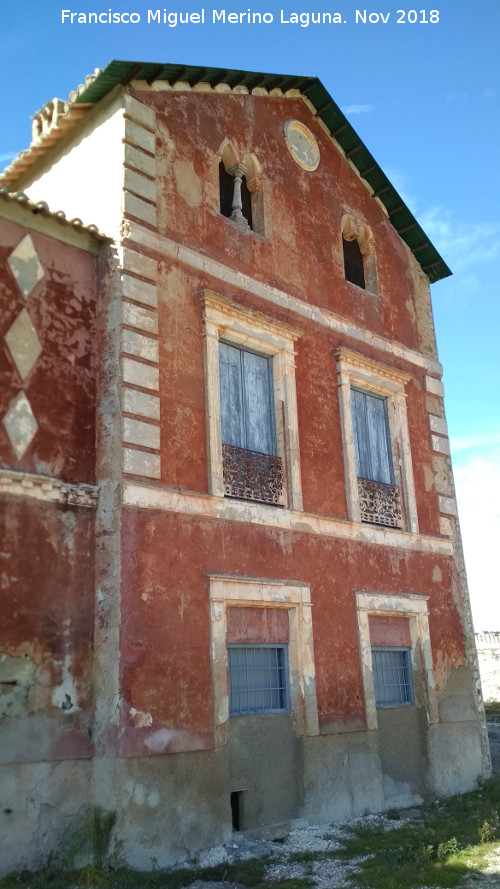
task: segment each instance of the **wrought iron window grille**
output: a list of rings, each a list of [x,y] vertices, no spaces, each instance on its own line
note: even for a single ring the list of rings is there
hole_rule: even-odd
[[[224,489],[226,496],[242,499],[278,505],[282,505],[283,483],[283,476],[282,461],[280,457],[249,450],[231,445],[222,444]]]
[[[369,479],[358,477],[358,491],[361,520],[363,522],[397,528],[403,528],[403,523],[401,496],[398,485],[392,485]]]
[[[410,651],[406,648],[372,647],[372,660],[376,707],[389,707],[409,705],[414,704],[413,688],[410,659]]]
[[[290,711],[289,693],[287,645],[261,645],[257,644],[252,646],[236,645],[228,647],[229,707],[229,713],[234,716],[257,713]]]

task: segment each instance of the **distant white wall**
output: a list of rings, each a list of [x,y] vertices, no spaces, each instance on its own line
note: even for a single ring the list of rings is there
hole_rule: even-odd
[[[475,636],[479,665],[484,701],[486,702],[500,701],[500,633],[480,633]]]
[[[114,238],[119,231],[122,215],[124,170],[123,165],[123,142],[125,126],[121,94],[113,102],[93,119],[82,124],[82,129],[76,124],[78,133],[61,156],[50,168],[40,174],[35,181],[24,189],[31,199],[46,202],[52,211],[63,210],[69,218],[80,218],[84,224],[96,224],[101,231]]]

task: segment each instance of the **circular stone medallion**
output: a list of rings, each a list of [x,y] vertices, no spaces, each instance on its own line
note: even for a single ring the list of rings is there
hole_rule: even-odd
[[[295,161],[304,169],[308,171],[314,171],[318,166],[320,158],[319,147],[313,134],[304,124],[297,120],[288,120],[285,124],[284,130],[287,147]]]

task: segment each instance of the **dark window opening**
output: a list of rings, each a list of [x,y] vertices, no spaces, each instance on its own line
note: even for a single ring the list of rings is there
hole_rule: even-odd
[[[221,161],[219,165],[219,178],[220,200],[220,211],[222,215],[228,218],[231,217],[234,188],[234,179],[226,170],[223,162]]]
[[[346,280],[366,290],[363,257],[357,239],[348,241],[343,237],[344,272]]]
[[[242,829],[243,801],[243,791],[236,791],[231,793],[230,798],[232,818],[232,826],[234,831],[239,831]]]

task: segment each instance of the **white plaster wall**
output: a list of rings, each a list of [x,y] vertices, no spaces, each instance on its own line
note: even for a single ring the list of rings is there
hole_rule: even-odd
[[[476,634],[476,643],[483,696],[485,702],[496,702],[500,701],[500,633],[486,633],[482,634]]]
[[[102,231],[114,238],[119,232],[122,215],[124,173],[123,163],[125,123],[121,94],[115,100],[79,132],[59,159],[48,169],[40,174],[35,181],[24,189],[31,199],[46,202],[52,211],[63,210],[69,218],[80,218],[85,225],[94,224]]]

